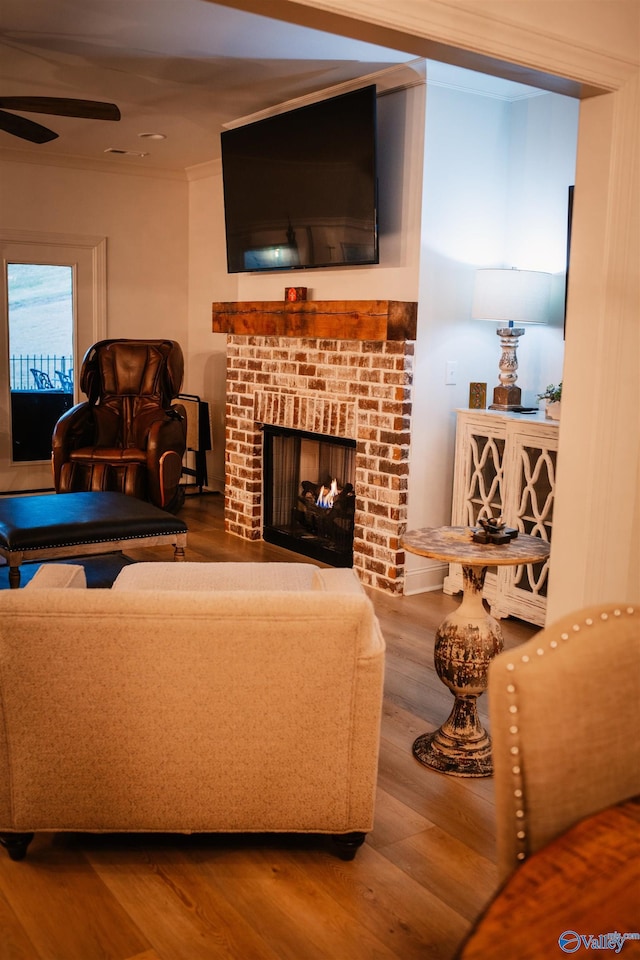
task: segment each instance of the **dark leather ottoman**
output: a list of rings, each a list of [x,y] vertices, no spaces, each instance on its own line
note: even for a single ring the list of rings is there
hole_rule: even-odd
[[[0,498],[0,555],[9,560],[9,585],[14,588],[20,585],[20,565],[26,560],[41,558],[52,559],[77,555],[80,547],[82,554],[97,554],[125,548],[125,544],[140,546],[153,546],[165,543],[173,543],[175,561],[184,560],[187,534],[186,523],[165,511],[137,498],[116,492],[79,492],[73,493]]]

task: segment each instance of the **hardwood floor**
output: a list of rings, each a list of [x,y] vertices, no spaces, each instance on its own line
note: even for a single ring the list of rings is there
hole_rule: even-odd
[[[415,761],[410,750],[415,736],[438,726],[447,717],[453,700],[433,668],[433,634],[440,621],[459,601],[440,592],[400,598],[370,591],[388,645],[376,825],[352,863],[337,860],[319,837],[38,834],[25,861],[14,863],[0,850],[0,960],[358,960],[444,960],[451,957],[496,887],[493,780],[454,778],[431,771]],[[249,543],[223,533],[222,496],[189,496],[181,515],[189,525],[188,560],[297,560],[305,559],[263,542]],[[509,619],[502,622],[506,647],[522,642],[536,631],[533,626]],[[136,559],[171,559],[168,547],[129,552]],[[480,698],[480,714],[487,722],[485,698]]]

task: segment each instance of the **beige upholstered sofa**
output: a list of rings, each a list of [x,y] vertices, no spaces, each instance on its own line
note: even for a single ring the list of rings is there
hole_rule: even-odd
[[[299,832],[331,835],[342,857],[349,860],[373,823],[383,682],[384,643],[371,603],[351,570],[321,569],[312,564],[181,564],[145,563],[126,567],[112,589],[84,589],[84,571],[71,565],[44,565],[26,589],[1,591],[0,598],[0,835],[13,860],[23,857],[33,832]]]

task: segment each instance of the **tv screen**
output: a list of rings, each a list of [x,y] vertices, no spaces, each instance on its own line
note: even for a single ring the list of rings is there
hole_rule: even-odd
[[[376,89],[373,85],[222,132],[221,142],[228,271],[232,273],[378,263],[376,188]]]

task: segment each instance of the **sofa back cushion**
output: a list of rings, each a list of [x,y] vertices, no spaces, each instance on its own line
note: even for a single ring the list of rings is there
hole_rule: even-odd
[[[219,591],[304,591],[312,589],[315,574],[319,569],[316,564],[305,563],[271,562],[264,563],[248,562],[223,562],[207,563],[186,561],[180,562],[141,562],[127,566],[120,572],[111,589],[132,591],[152,589],[166,591],[212,590]]]

